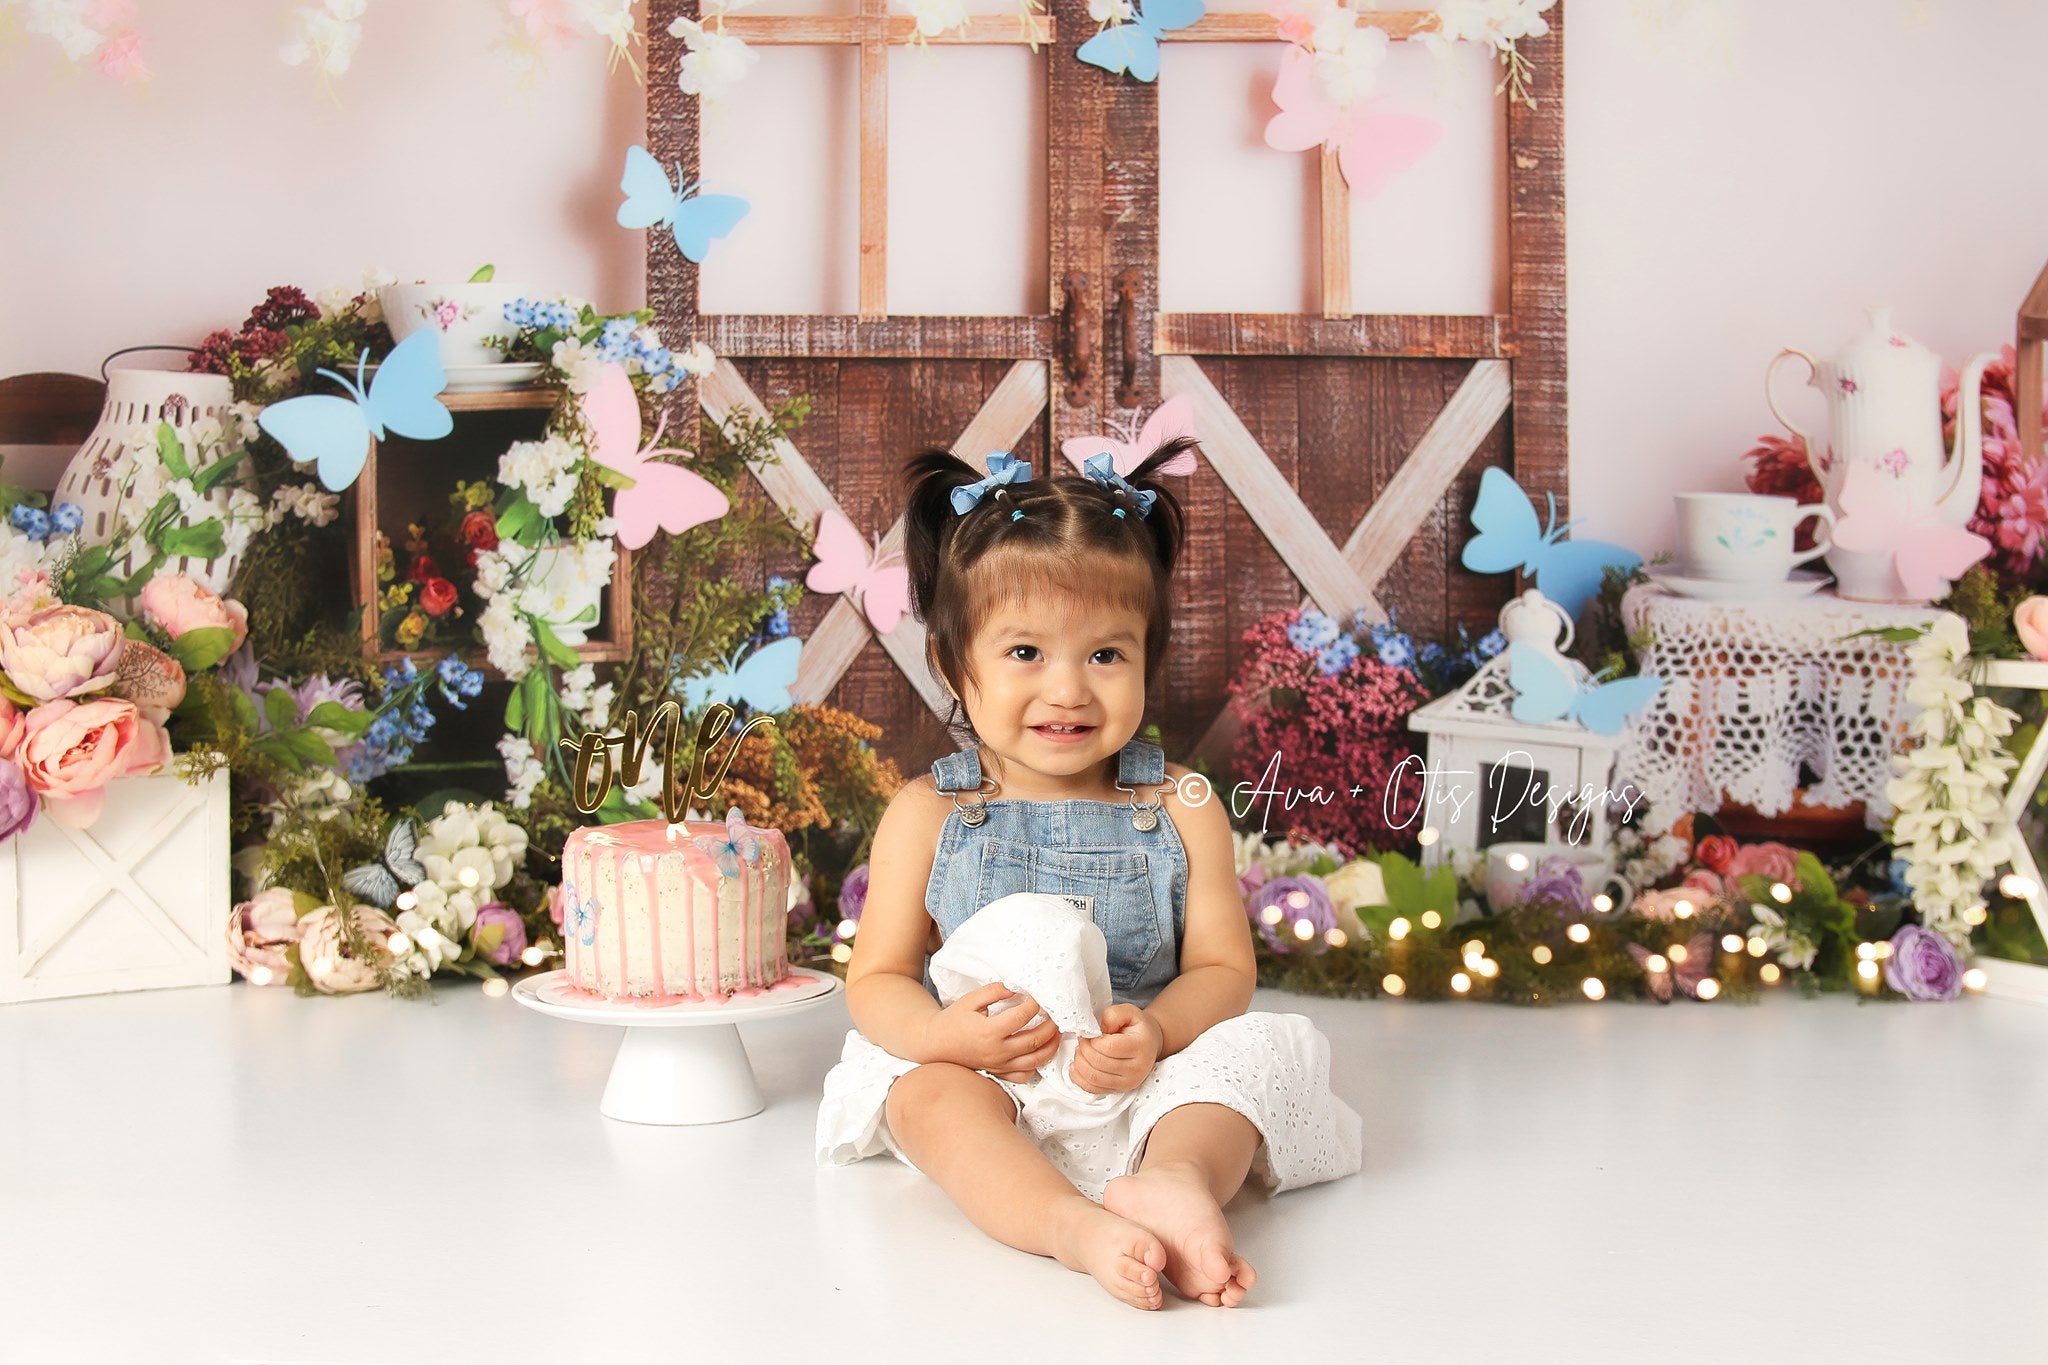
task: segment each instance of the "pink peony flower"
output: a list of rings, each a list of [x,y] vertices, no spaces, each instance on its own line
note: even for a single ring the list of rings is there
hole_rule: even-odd
[[[487,960],[498,966],[509,966],[517,963],[527,946],[524,923],[517,911],[501,903],[491,902],[478,908],[471,932],[471,940],[476,942],[490,925],[501,925],[502,935],[497,947],[483,954]]]
[[[18,573],[18,580],[12,592],[0,606],[0,623],[16,624],[35,612],[59,604],[48,574],[44,571],[23,569]]]
[[[2015,630],[2022,644],[2031,656],[2040,660],[2048,660],[2048,597],[2036,595],[2027,598],[2015,608],[2014,617]],[[0,740],[0,753],[4,753],[4,740]]]
[[[152,772],[169,760],[169,744],[163,729],[143,717],[132,703],[117,699],[97,699],[82,703],[66,700],[49,702],[29,713],[17,756],[29,786],[44,797],[52,819],[75,828],[89,825],[100,814],[106,784],[121,776]]]
[[[24,734],[27,715],[4,696],[0,696],[0,759],[15,760]]]
[[[247,635],[247,611],[241,603],[222,599],[185,574],[162,574],[150,581],[140,593],[140,604],[145,618],[175,640],[196,629],[209,628],[227,628],[233,632],[234,648],[240,648]]]
[[[1709,898],[1719,897],[1727,893],[1728,885],[1721,875],[1704,868],[1696,868],[1685,876],[1681,889],[1703,894]]]
[[[0,665],[19,692],[41,701],[51,701],[106,689],[115,682],[124,640],[121,624],[108,614],[79,607],[60,605],[33,612],[18,622],[0,623]]]
[[[1781,843],[1763,842],[1740,847],[1727,867],[1725,875],[1729,883],[1739,886],[1738,878],[1745,875],[1761,876],[1772,882],[1782,882],[1797,890],[1799,886],[1797,875],[1797,851]]]
[[[227,928],[228,952],[233,969],[256,985],[286,985],[289,968],[285,950],[300,939],[298,922],[301,905],[310,907],[310,899],[284,888],[274,887],[258,892],[253,899],[234,906]]]
[[[355,905],[349,913],[353,926],[366,942],[367,958],[354,956],[343,934],[342,913],[332,906],[320,906],[298,921],[300,965],[315,988],[326,993],[354,993],[377,988],[379,964],[389,960],[388,941],[397,930],[396,924],[380,910],[366,905]]]

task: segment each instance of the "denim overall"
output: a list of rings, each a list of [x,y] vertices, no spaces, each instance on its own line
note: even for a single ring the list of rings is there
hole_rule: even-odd
[[[1119,786],[1135,789],[1131,801],[987,799],[995,784],[985,786],[976,748],[943,757],[931,767],[939,792],[951,794],[956,809],[944,822],[924,903],[943,939],[988,903],[1018,891],[1063,895],[1087,909],[1107,940],[1109,976],[1115,1001],[1146,1005],[1176,976],[1188,873],[1187,854],[1159,795],[1166,778],[1163,751],[1156,745],[1133,739],[1118,753]]]

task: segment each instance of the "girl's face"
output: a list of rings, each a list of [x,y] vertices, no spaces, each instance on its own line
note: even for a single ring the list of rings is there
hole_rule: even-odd
[[[1143,717],[1146,618],[1131,609],[1065,598],[1028,605],[1014,601],[998,609],[982,626],[969,651],[972,673],[961,701],[985,746],[1005,761],[1003,783],[1012,795],[1058,798],[1080,787],[1103,788],[1106,764],[1135,735]]]

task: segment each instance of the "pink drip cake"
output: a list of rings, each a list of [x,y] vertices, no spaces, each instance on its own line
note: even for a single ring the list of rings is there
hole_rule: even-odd
[[[781,832],[744,826],[734,813],[732,823],[639,821],[575,830],[564,845],[562,899],[567,971],[575,987],[607,999],[718,1001],[765,991],[790,977],[784,941],[793,863]]]

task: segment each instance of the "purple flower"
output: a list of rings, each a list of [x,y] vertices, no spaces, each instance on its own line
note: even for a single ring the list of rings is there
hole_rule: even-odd
[[[869,882],[869,865],[864,863],[850,870],[844,878],[839,893],[839,908],[842,919],[858,923],[863,909]]]
[[[1954,948],[1941,935],[1914,924],[1904,924],[1891,939],[1892,954],[1885,960],[1884,979],[1892,989],[1916,1001],[1943,1001],[1955,999],[1962,990],[1963,965]]]
[[[503,925],[503,935],[496,948],[483,953],[487,960],[498,966],[509,966],[517,962],[528,945],[522,918],[514,909],[500,903],[492,902],[479,907],[471,931],[472,942],[477,941],[489,926]]]
[[[1248,913],[1258,933],[1275,952],[1289,952],[1291,947],[1319,953],[1327,946],[1326,933],[1336,926],[1336,913],[1326,888],[1319,878],[1302,875],[1286,875],[1272,878],[1257,890],[1247,903]],[[1304,920],[1311,926],[1310,937],[1303,939],[1297,928]]]
[[[1550,857],[1539,863],[1530,879],[1523,884],[1517,899],[1521,906],[1549,906],[1561,915],[1586,913],[1590,907],[1590,901],[1579,869],[1571,860],[1560,857]]]
[[[38,809],[37,797],[29,787],[21,768],[13,761],[0,761],[0,843],[26,829],[35,819]]]

